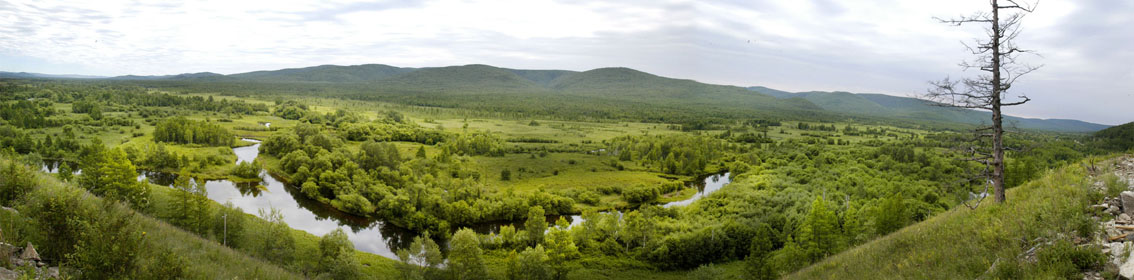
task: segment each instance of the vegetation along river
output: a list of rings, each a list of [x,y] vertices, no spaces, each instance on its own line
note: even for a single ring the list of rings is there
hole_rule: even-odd
[[[263,181],[259,183],[237,183],[227,180],[210,180],[205,183],[208,198],[221,203],[230,202],[248,214],[259,215],[259,211],[268,211],[273,207],[282,213],[285,221],[290,227],[321,236],[330,232],[337,228],[343,228],[357,249],[395,259],[397,249],[406,247],[411,243],[415,233],[377,219],[358,216],[342,212],[327,205],[303,196],[295,187],[289,186],[262,170],[261,175]],[[700,191],[689,199],[662,204],[665,207],[683,206],[718,190],[730,183],[730,172],[705,177],[702,184],[696,184]],[[259,140],[243,139],[257,144],[233,149],[237,159],[237,163],[254,161],[259,153]],[[171,186],[176,175],[159,172],[143,172],[138,178],[147,180],[154,184]],[[471,227],[479,233],[495,232],[501,225],[510,223],[497,223]],[[567,217],[573,225],[581,223],[582,219],[578,214]],[[548,216],[549,224],[553,225],[558,216]],[[54,168],[46,167],[50,172]]]

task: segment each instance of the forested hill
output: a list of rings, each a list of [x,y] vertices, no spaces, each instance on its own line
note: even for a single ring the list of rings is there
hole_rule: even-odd
[[[893,96],[882,94],[814,91],[793,93],[759,86],[754,86],[747,89],[783,99],[796,98],[803,98],[826,110],[835,112],[893,118],[973,124],[989,123],[991,116],[989,112],[941,107],[926,101],[914,98]],[[1066,132],[1093,132],[1109,127],[1104,125],[1075,120],[1059,119],[1039,119],[1008,116],[1006,126],[1022,129],[1031,129]]]
[[[985,112],[937,107],[917,99],[877,94],[861,94],[842,92],[812,92],[794,93],[762,87],[745,88],[663,77],[627,68],[602,68],[586,71],[508,69],[486,65],[409,68],[378,64],[347,66],[327,65],[224,75],[206,72],[161,76],[118,76],[109,80],[135,81],[161,88],[175,88],[232,94],[315,94],[428,106],[482,110],[511,114],[552,116],[567,119],[621,119],[682,124],[691,129],[711,128],[714,124],[739,119],[801,119],[819,121],[841,121],[849,118],[912,124],[979,124],[988,122],[990,116]],[[1007,117],[1009,127],[1066,132],[1094,132],[1108,126],[1074,120],[1050,120]]]

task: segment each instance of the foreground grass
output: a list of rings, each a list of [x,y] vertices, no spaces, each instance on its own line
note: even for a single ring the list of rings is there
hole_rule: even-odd
[[[1041,265],[1019,260],[1019,256],[1034,247],[1042,247],[1047,241],[1068,240],[1074,235],[1091,235],[1094,223],[1085,212],[1088,204],[1093,200],[1087,173],[1083,166],[1089,162],[1099,162],[1100,158],[1091,158],[1080,164],[1073,164],[1047,173],[1042,178],[1009,190],[1007,203],[997,204],[988,199],[978,209],[972,210],[966,207],[959,207],[881,238],[835,255],[786,277],[788,279],[951,279],[1000,278],[1043,279],[1066,277]]]

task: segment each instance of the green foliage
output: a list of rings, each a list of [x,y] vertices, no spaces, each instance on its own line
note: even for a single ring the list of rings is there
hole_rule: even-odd
[[[1134,148],[1134,122],[1124,124],[1101,130],[1095,133],[1094,137],[1104,144],[1102,145],[1108,149],[1118,151],[1124,151]]]
[[[480,241],[475,232],[467,228],[462,228],[456,232],[450,240],[449,258],[449,269],[452,273],[454,279],[462,280],[471,279],[483,279],[487,277],[487,269],[484,262],[480,245]]]
[[[723,141],[710,137],[675,134],[676,135],[653,136],[626,136],[608,140],[606,150],[618,156],[622,160],[641,162],[643,165],[650,166],[660,172],[669,174],[692,175],[701,175],[705,173],[706,167],[718,160],[724,153],[729,151],[731,147]]]
[[[548,257],[548,262],[551,268],[552,274],[552,279],[566,279],[568,273],[576,267],[570,262],[582,256],[581,255],[568,229],[570,224],[561,216],[556,227],[551,228],[547,235],[548,237],[545,244],[547,245],[545,250]]]
[[[92,215],[90,220],[76,222],[81,233],[72,253],[66,254],[70,265],[82,271],[82,276],[92,279],[105,279],[123,277],[134,272],[137,267],[137,260],[146,234],[139,230],[132,217],[133,213],[124,209],[109,200],[103,200],[102,207],[106,215]]]
[[[245,215],[242,209],[233,205],[231,202],[227,202],[218,208],[213,217],[213,225],[212,232],[221,240],[222,244],[232,248],[240,248],[244,247],[245,241],[244,236],[246,227]]]
[[[884,235],[899,229],[907,225],[910,220],[910,215],[906,207],[904,199],[899,194],[894,194],[882,200],[881,204],[875,209],[875,232]]]
[[[348,238],[346,234],[341,228],[338,228],[323,236],[319,242],[319,270],[323,272],[320,276],[324,276],[331,279],[357,279],[361,277],[361,268],[354,256],[354,249],[353,244]]]
[[[774,231],[769,225],[761,223],[757,226],[749,248],[749,252],[744,262],[744,268],[746,279],[759,280],[764,280],[775,279],[777,276],[772,265],[769,261],[771,254],[775,248],[775,241],[776,237]]]
[[[799,241],[809,257],[813,262],[820,259],[837,252],[841,250],[842,242],[842,236],[839,229],[838,219],[834,212],[828,208],[826,200],[821,197],[817,197],[812,203],[811,208],[801,226],[799,233]]]
[[[509,266],[513,270],[508,273],[510,280],[549,280],[554,279],[552,270],[548,263],[548,257],[542,245],[538,245],[526,249],[516,257],[509,260]]]
[[[237,164],[232,169],[229,174],[238,178],[251,179],[260,178],[260,174],[261,170],[260,165],[254,162],[243,161]]]
[[[511,171],[508,169],[502,169],[500,175],[500,180],[503,181],[510,181],[511,179]]]
[[[851,251],[833,256],[785,278],[790,279],[811,279],[837,277],[845,279],[874,279],[881,275],[897,278],[922,279],[944,279],[988,277],[1006,279],[1059,279],[1074,278],[1070,272],[1095,265],[1099,249],[1086,246],[1077,248],[1070,243],[1058,245],[1067,241],[1094,201],[1088,200],[1088,193],[1092,192],[1086,170],[1079,164],[1073,164],[1048,173],[1042,178],[1009,190],[1008,197],[1015,198],[1004,204],[983,204],[975,210],[959,207],[876,240],[866,243]],[[1047,250],[1042,264],[1038,253],[1035,265],[1013,261],[1032,247],[1038,247],[1040,252]],[[988,270],[997,259],[1001,260],[993,273]],[[1050,240],[1054,247],[1048,247],[1045,240]]]
[[[686,279],[693,280],[711,280],[720,279],[724,278],[725,270],[712,264],[707,264],[699,267],[689,272]]]
[[[402,279],[435,279],[442,276],[438,266],[444,262],[444,258],[437,243],[425,235],[415,237],[409,247],[397,250],[397,255],[402,264],[399,264],[402,275]]]
[[[5,164],[0,171],[0,205],[12,205],[19,200],[22,199],[33,190],[32,182],[33,174],[23,167],[16,164]]]
[[[529,208],[527,219],[524,224],[524,227],[528,235],[527,238],[530,244],[535,245],[544,244],[544,233],[548,226],[543,208],[539,206],[533,206]]]
[[[137,174],[133,165],[126,157],[125,153],[118,149],[106,149],[100,142],[96,142],[85,148],[81,160],[82,174],[79,178],[79,184],[95,194],[113,200],[128,202],[135,207],[141,209],[147,207],[149,198],[149,188],[135,181]]]
[[[173,199],[170,206],[169,220],[173,224],[200,235],[206,234],[210,227],[212,217],[211,201],[208,199],[206,190],[202,180],[196,179],[192,179],[187,176],[178,176],[173,185]]]
[[[219,125],[201,121],[195,121],[179,117],[164,120],[160,122],[155,126],[153,134],[154,141],[184,144],[199,144],[213,146],[230,146],[234,143],[235,139],[232,132]]]
[[[259,232],[256,232],[256,253],[261,257],[276,263],[286,264],[291,262],[295,255],[296,247],[296,243],[294,238],[290,233],[290,229],[284,221],[282,214],[278,209],[273,208],[267,211],[260,210],[260,217],[268,222],[268,226],[261,228]]]
[[[626,201],[633,204],[646,204],[655,202],[659,198],[660,194],[657,187],[651,186],[638,185],[632,188],[622,190],[622,198]]]

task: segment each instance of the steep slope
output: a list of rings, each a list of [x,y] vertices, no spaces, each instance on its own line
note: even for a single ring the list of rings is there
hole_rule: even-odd
[[[1078,273],[1076,266],[1091,261],[1077,258],[1090,258],[1079,251],[1066,252],[1068,246],[1059,245],[1081,240],[1093,240],[1093,227],[1082,226],[1096,223],[1088,213],[1090,204],[1095,203],[1090,176],[1084,165],[1101,162],[1101,158],[1090,158],[1079,164],[1072,164],[1049,173],[1042,178],[1009,190],[1007,204],[997,204],[987,200],[975,211],[962,206],[875,240],[830,257],[786,277],[786,279],[1007,279],[1048,279],[1070,277],[1067,273]],[[1043,263],[1034,263],[1037,254]]]

